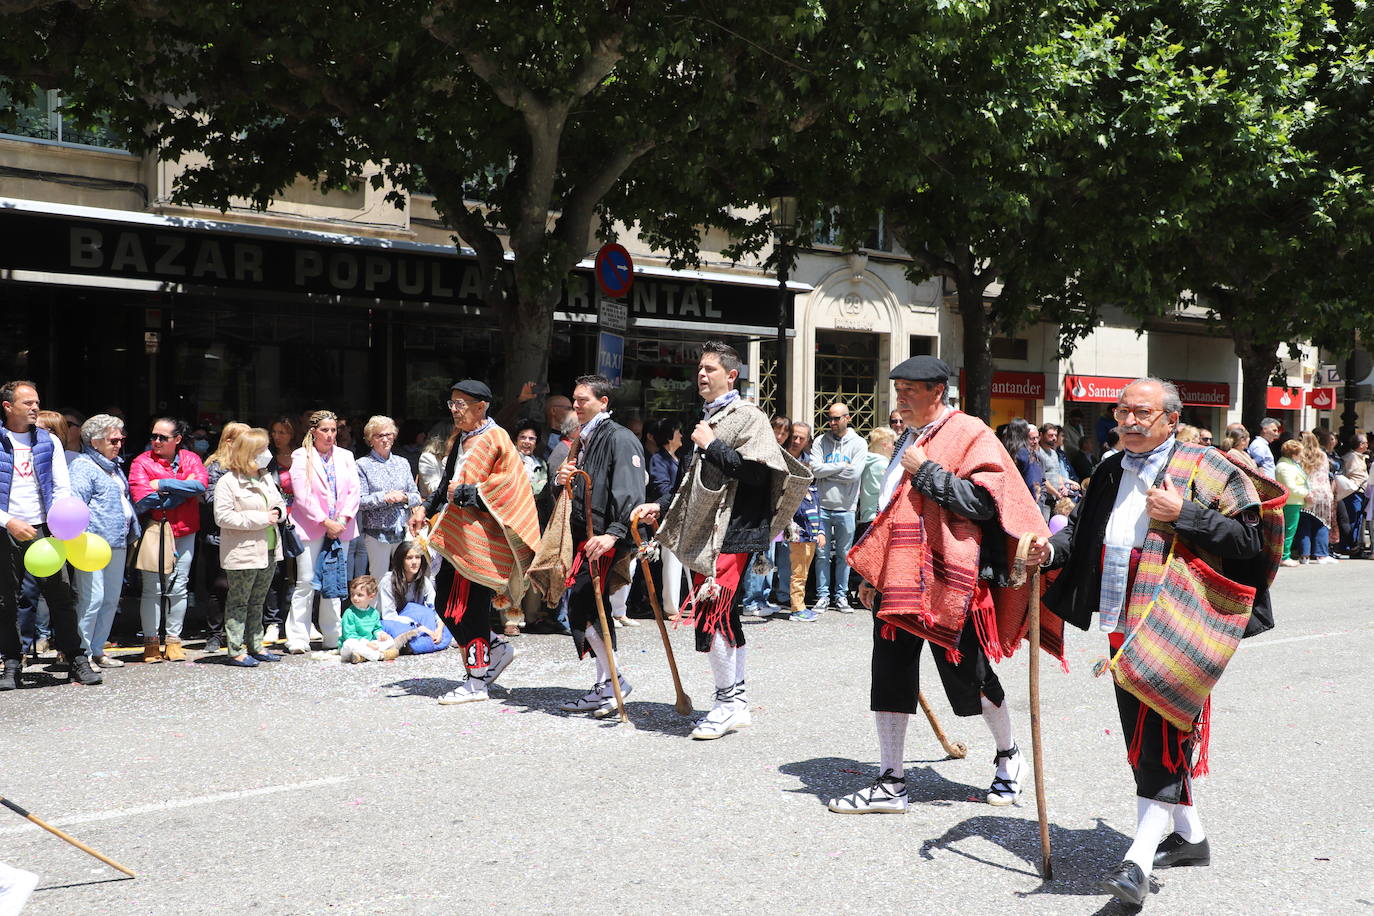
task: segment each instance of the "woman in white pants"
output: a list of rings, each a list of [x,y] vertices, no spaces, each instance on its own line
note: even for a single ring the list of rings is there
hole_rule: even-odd
[[[347,546],[358,534],[356,521],[360,500],[360,481],[354,457],[343,448],[336,448],[337,418],[332,411],[320,410],[311,414],[302,447],[293,451],[290,475],[295,499],[289,511],[305,549],[297,559],[297,578],[287,625],[288,652],[298,655],[308,651],[316,562],[328,539],[343,542],[346,556]],[[319,627],[325,650],[338,649],[340,633],[340,599],[321,596],[319,607]]]
[[[391,417],[378,415],[369,418],[362,435],[372,450],[357,461],[361,489],[360,496],[359,526],[362,530],[370,574],[379,580],[389,572],[393,550],[421,527],[425,519],[421,498],[407,459],[392,452],[398,430]]]

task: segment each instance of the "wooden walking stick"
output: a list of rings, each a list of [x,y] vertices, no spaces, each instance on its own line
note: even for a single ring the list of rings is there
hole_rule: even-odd
[[[133,871],[119,863],[107,857],[33,815],[22,807],[0,795],[0,804],[80,850],[131,877],[137,877]]]
[[[962,759],[966,757],[968,750],[966,745],[962,742],[952,742],[947,736],[924,694],[918,691],[918,699],[920,706],[937,738],[945,751],[951,758]]]
[[[1039,689],[1039,666],[1041,646],[1040,619],[1040,566],[1028,562],[1028,553],[1035,536],[1027,534],[1022,536],[1018,546],[1013,575],[1013,582],[1026,580],[1028,587],[1028,633],[1030,653],[1029,665],[1029,695],[1035,793],[1040,836],[1041,858],[1041,875],[1046,880],[1052,880],[1052,858],[1047,806],[1045,793]]]
[[[657,624],[666,654],[676,693],[675,710],[679,715],[688,716],[693,712],[693,704],[682,685],[666,625],[664,615],[653,580],[647,554],[644,551],[641,536],[638,529],[641,520],[639,514],[631,514],[631,530],[640,561],[646,589]],[[657,530],[657,521],[645,520],[641,522]]]
[[[596,574],[592,559],[586,558],[589,576],[592,580],[596,605],[601,626],[613,690],[621,722],[628,722],[612,644],[613,638],[605,608],[601,582],[601,577]],[[565,485],[569,499],[571,499],[573,483],[578,476],[584,478],[584,513],[586,517],[587,541],[594,537],[592,510],[592,480],[585,470],[577,469],[572,472]],[[607,554],[607,563],[611,561],[613,554]]]

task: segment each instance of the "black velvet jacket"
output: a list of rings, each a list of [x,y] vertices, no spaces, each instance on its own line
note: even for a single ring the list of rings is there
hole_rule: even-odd
[[[1067,524],[1049,540],[1055,554],[1046,568],[1063,570],[1044,595],[1045,605],[1071,624],[1087,631],[1100,602],[1101,572],[1101,551],[1108,522],[1122,478],[1122,452],[1105,459],[1095,471],[1087,493],[1070,516]],[[1246,511],[1234,519],[1186,499],[1179,517],[1173,524],[1178,535],[1186,544],[1222,557],[1221,575],[1257,589],[1253,611],[1245,636],[1250,636],[1273,628],[1273,618],[1262,555],[1263,540],[1258,511]],[[1154,485],[1163,480],[1162,471]]]

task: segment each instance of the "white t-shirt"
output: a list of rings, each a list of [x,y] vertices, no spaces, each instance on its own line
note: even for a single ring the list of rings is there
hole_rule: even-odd
[[[33,459],[33,447],[37,435],[46,435],[51,440],[53,448],[52,457],[53,500],[71,496],[69,476],[63,447],[54,434],[34,426],[28,432],[16,433],[6,428],[4,432],[12,445],[14,464],[8,504],[0,513],[0,525],[7,524],[11,518],[17,518],[33,526],[44,524],[47,516],[42,504],[37,471]]]

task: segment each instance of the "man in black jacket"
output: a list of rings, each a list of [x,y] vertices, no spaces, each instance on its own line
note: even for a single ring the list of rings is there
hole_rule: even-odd
[[[590,692],[561,706],[567,712],[592,712],[597,719],[612,714],[616,707],[604,639],[615,649],[615,632],[598,633],[599,621],[591,575],[600,576],[604,597],[609,595],[608,581],[611,570],[627,556],[630,549],[628,535],[632,510],[644,499],[647,474],[642,448],[636,435],[611,419],[609,410],[610,380],[597,374],[577,378],[571,403],[580,423],[568,458],[557,470],[554,484],[561,488],[572,478],[571,533],[575,547],[568,604],[568,617],[579,659],[591,651],[596,661],[596,680]],[[591,537],[587,537],[586,482],[581,476],[572,477],[575,470],[583,470],[591,479]],[[631,686],[620,669],[621,696],[629,695]]]
[[[1268,588],[1277,548],[1267,549],[1260,500],[1272,501],[1281,489],[1257,475],[1251,476],[1213,449],[1175,442],[1181,402],[1174,384],[1155,378],[1140,378],[1124,388],[1114,410],[1124,451],[1101,462],[1085,497],[1061,531],[1032,547],[1029,560],[1062,572],[1044,594],[1044,604],[1069,623],[1087,630],[1095,612],[1115,654],[1152,609],[1162,617],[1167,606],[1182,606],[1184,601],[1160,602],[1177,590],[1163,574],[1177,548],[1197,553],[1188,563],[1208,566],[1211,575],[1255,589],[1247,636],[1273,627]],[[1115,693],[1137,795],[1136,837],[1120,865],[1103,877],[1102,889],[1134,907],[1142,905],[1147,896],[1153,868],[1210,864],[1210,850],[1192,795],[1192,773],[1206,756],[1202,729],[1183,733],[1133,693],[1116,684]]]

